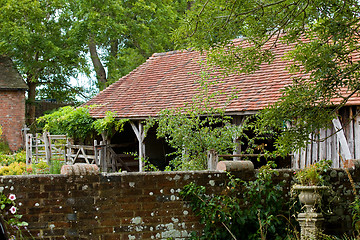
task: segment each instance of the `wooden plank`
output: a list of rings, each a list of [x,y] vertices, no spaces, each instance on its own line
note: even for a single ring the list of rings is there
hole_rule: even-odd
[[[136,126],[131,120],[130,122],[131,126],[136,136],[138,141],[140,142],[141,138],[141,133],[140,135],[139,130]]]
[[[78,153],[80,154],[76,154],[75,153],[71,154],[67,154],[67,157],[75,158],[73,157],[77,156],[77,158],[81,158],[85,160],[85,157],[87,157],[87,159],[95,160],[96,157],[93,155],[85,155]]]
[[[294,169],[298,169],[299,167],[299,163],[298,159],[300,155],[299,154],[300,151],[298,150],[294,152],[292,157],[291,160],[291,168]]]
[[[354,159],[354,129],[353,124],[354,126],[353,113],[351,105],[349,108],[349,121],[350,121],[348,125],[348,136],[347,136],[349,148],[351,156],[351,159]]]
[[[326,159],[326,152],[327,154],[326,147],[326,131],[328,130],[324,129],[320,129],[319,142],[319,160]]]
[[[94,140],[94,156],[95,164],[99,166],[100,164],[99,158],[98,155],[98,148],[96,147],[97,145],[97,140]]]
[[[360,116],[358,115],[355,117],[354,122],[354,143],[357,143],[355,144],[354,145],[354,155],[355,159],[360,159]],[[360,111],[360,107],[357,107],[356,110],[356,114],[358,114]]]
[[[218,157],[216,151],[214,150],[209,150],[208,153],[208,170],[216,170],[217,165],[218,161]]]
[[[318,147],[319,141],[318,143],[319,138],[319,134],[318,133],[314,133],[313,135],[312,133],[312,138],[313,140],[311,144],[312,145],[311,152],[312,157],[311,155],[312,162],[310,163],[313,164],[319,161],[319,154]]]
[[[50,139],[53,140],[66,140],[67,139],[67,135],[50,135]]]
[[[26,134],[26,165],[27,165],[31,164],[32,160],[32,134]]]
[[[108,148],[110,152],[114,159],[115,160],[120,163],[122,167],[124,167],[127,171],[131,172],[131,169],[126,165],[128,164],[124,162],[115,152],[112,148]],[[115,164],[115,161],[114,162]]]
[[[86,163],[90,164],[86,154],[84,148],[80,148],[80,150],[82,154],[83,155],[86,162]]]
[[[46,160],[47,164],[49,164],[50,166],[51,156],[51,142],[49,138],[49,134],[48,132],[44,132],[43,135],[43,139],[45,146]]]
[[[38,162],[39,147],[45,147],[45,145],[40,145],[41,141],[40,140],[39,134],[37,133],[36,132],[35,139],[35,161]]]
[[[339,147],[338,139],[335,128],[333,126],[333,140],[331,144],[333,146],[331,147],[332,153],[331,151],[332,159],[332,167],[334,168],[338,166],[339,159],[338,155]]]
[[[234,136],[233,139],[233,141],[235,145],[235,150],[233,152],[234,155],[239,154],[241,154],[241,142],[238,137],[239,136]],[[244,121],[244,117],[240,116],[235,116],[232,120],[232,124],[236,125],[237,126],[242,126]],[[241,157],[235,157],[234,156],[233,161],[240,161],[241,159]],[[215,167],[216,169],[216,166]]]
[[[126,164],[128,167],[133,166],[138,166],[138,161],[134,162],[126,162]]]
[[[328,128],[327,127],[326,134],[326,138],[327,136],[326,143],[326,159],[331,160],[332,160],[332,143],[333,139],[332,132],[333,127],[332,126]]]
[[[346,139],[344,132],[342,128],[342,126],[339,119],[337,118],[336,118],[332,120],[334,127],[337,132],[336,134],[337,136],[338,141],[339,141],[344,160],[346,160],[351,159],[351,155],[347,140]]]
[[[312,164],[312,144],[311,142],[307,144],[306,153],[306,166],[308,166]],[[311,135],[308,137],[311,138]]]
[[[102,141],[101,140],[100,145],[105,145],[101,147],[100,154],[100,160],[101,168],[103,172],[107,172],[106,154],[106,141]]]
[[[305,168],[306,164],[306,158],[307,148],[305,147],[306,148],[301,148],[301,155],[300,162],[300,166],[301,170],[303,168]]]
[[[94,148],[94,146],[84,145],[70,145],[72,144],[68,145],[68,147],[78,149],[83,148],[85,150],[93,150]]]

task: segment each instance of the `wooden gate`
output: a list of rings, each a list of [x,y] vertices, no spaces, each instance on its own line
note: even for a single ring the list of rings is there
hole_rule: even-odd
[[[60,160],[65,160],[65,146],[67,139],[67,135],[51,135],[47,132],[44,132],[42,135],[37,133],[36,135],[30,134],[26,134],[26,164],[37,163],[41,160],[45,160],[49,165],[51,158],[56,158]]]

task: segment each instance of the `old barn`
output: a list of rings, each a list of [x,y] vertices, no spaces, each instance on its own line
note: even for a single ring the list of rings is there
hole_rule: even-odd
[[[121,152],[137,151],[140,156],[166,163],[166,154],[168,150],[162,139],[156,139],[154,130],[144,138],[143,127],[143,121],[150,117],[155,117],[163,109],[179,107],[190,101],[197,92],[201,73],[208,70],[202,62],[205,56],[196,51],[175,51],[163,53],[155,53],[143,64],[101,92],[87,103],[87,105],[98,105],[90,111],[93,118],[104,118],[107,111],[116,112],[117,118],[126,118],[130,120],[130,124],[125,127],[125,131],[112,137],[111,143],[123,145],[116,151]],[[275,58],[271,64],[263,63],[258,70],[252,74],[226,75],[221,82],[213,85],[211,91],[221,91],[225,93],[218,98],[219,106],[226,102],[229,96],[235,91],[239,91],[237,94],[238,98],[232,101],[226,107],[225,113],[232,117],[234,124],[241,124],[245,117],[256,114],[260,110],[278,100],[281,95],[281,89],[292,83],[292,78],[297,75],[291,75],[286,69],[288,62],[282,59],[285,53],[291,49],[289,45],[277,44],[276,48],[272,48]],[[313,138],[321,141],[315,141],[299,152],[293,154],[288,160],[287,166],[294,168],[301,168],[322,159],[333,159],[333,167],[341,166],[338,152],[347,159],[360,158],[360,118],[358,114],[360,110],[360,97],[354,95],[339,112],[339,118],[333,120],[333,124],[327,129],[321,129]],[[211,76],[218,76],[218,72],[214,71]],[[242,40],[234,40],[235,45]],[[141,162],[138,170],[142,171]]]

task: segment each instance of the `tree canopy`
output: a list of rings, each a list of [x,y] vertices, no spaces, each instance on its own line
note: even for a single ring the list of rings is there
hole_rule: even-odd
[[[118,1],[112,0],[96,1],[74,0],[47,0],[43,1],[35,0],[0,0],[0,54],[9,56],[14,61],[29,87],[28,96],[28,115],[30,119],[29,123],[33,123],[35,116],[35,99],[51,98],[61,102],[70,102],[76,100],[78,95],[87,96],[88,86],[74,87],[70,82],[71,77],[76,78],[80,72],[90,76],[92,69],[97,75],[97,86],[102,89],[129,72],[139,65],[155,52],[161,52],[174,49],[174,45],[170,37],[171,32],[178,26],[178,20],[185,10],[187,6],[186,0],[171,1],[167,0]],[[90,67],[90,58],[94,68]]]
[[[17,66],[19,71],[23,76],[29,88],[28,95],[28,115],[30,118],[30,123],[34,121],[35,113],[35,108],[34,103],[36,96],[39,92],[50,98],[54,97],[53,93],[55,89],[61,89],[62,94],[55,97],[62,96],[62,99],[74,99],[74,94],[82,90],[72,88],[69,83],[70,76],[77,76],[78,71],[83,69],[85,65],[84,57],[82,53],[82,46],[78,44],[76,37],[71,27],[71,20],[67,12],[62,10],[66,2],[61,0],[49,0],[45,1],[29,0],[0,0],[0,54],[8,56],[13,59]]]
[[[98,82],[98,86],[102,89],[122,76],[128,73],[143,62],[155,52],[161,52],[173,50],[174,45],[170,37],[171,32],[178,26],[178,21],[187,7],[186,0],[168,1],[170,0],[145,0],[139,1],[135,0],[125,1],[108,0],[100,1],[74,0],[69,0],[69,7],[72,13],[74,22],[74,28],[82,38],[83,43],[87,46],[86,52],[90,53],[91,58]]]
[[[360,64],[358,56],[359,42],[359,21],[360,7],[358,1],[352,0],[348,1],[338,0],[321,1],[293,0],[268,0],[258,1],[236,0],[232,1],[224,0],[200,0],[193,3],[192,7],[176,32],[175,36],[181,46],[191,47],[202,50],[207,50],[209,63],[222,67],[226,72],[251,73],[258,69],[261,63],[273,61],[272,49],[279,43],[293,45],[293,50],[287,53],[285,57],[293,63],[287,68],[291,72],[301,73],[301,77],[294,78],[292,85],[284,89],[282,98],[278,103],[264,110],[259,116],[258,127],[259,131],[273,129],[281,131],[277,141],[279,150],[286,153],[303,146],[309,139],[309,134],[322,127],[327,127],[331,119],[335,117],[338,109],[345,104],[348,99],[358,93],[360,86],[358,77],[360,72]],[[246,47],[235,46],[231,40],[239,37],[244,38],[250,45]],[[284,131],[284,122],[290,122],[292,127]],[[333,99],[341,99],[335,104]]]

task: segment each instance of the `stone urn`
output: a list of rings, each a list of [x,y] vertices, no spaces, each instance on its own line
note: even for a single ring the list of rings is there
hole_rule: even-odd
[[[301,228],[300,234],[301,236],[300,240],[306,240],[310,239],[315,240],[322,239],[320,234],[323,230],[322,227],[324,219],[322,214],[316,212],[315,205],[321,201],[321,193],[329,187],[325,186],[320,186],[312,185],[314,186],[294,185],[293,189],[300,192],[299,197],[300,202],[305,206],[305,213],[299,213],[297,219]]]
[[[321,198],[321,194],[320,193],[324,190],[328,189],[328,187],[326,186],[317,186],[313,185],[313,186],[296,185],[292,187],[294,188],[293,189],[298,191],[300,192],[299,197],[300,202],[305,205],[306,211],[307,213],[311,213],[315,211],[315,204],[320,202]]]

